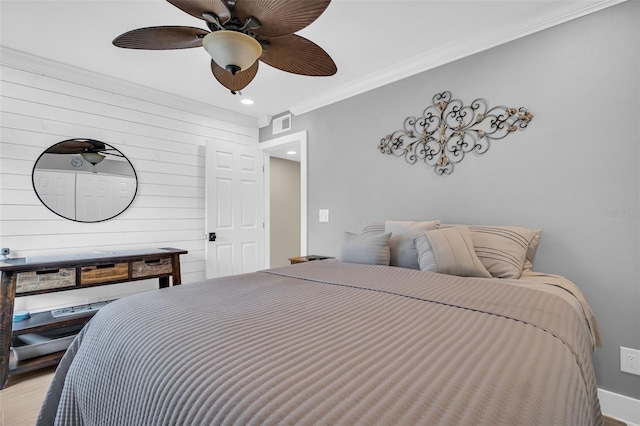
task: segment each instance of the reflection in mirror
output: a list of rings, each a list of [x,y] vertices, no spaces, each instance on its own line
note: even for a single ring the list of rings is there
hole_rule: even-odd
[[[45,206],[58,215],[68,219],[80,222],[99,222],[115,217],[128,208],[132,203],[137,191],[137,176],[131,163],[120,151],[105,143],[89,139],[70,139],[53,145],[42,153],[34,165],[32,176],[34,190]]]

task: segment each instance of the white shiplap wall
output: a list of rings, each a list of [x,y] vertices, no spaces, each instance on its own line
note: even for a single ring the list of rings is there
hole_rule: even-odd
[[[173,247],[188,250],[189,254],[181,257],[183,284],[205,279],[205,147],[207,138],[247,144],[258,144],[258,127],[255,119],[75,69],[3,48],[0,58],[0,247],[10,247],[13,257],[152,247]],[[44,207],[34,193],[31,176],[33,165],[42,151],[55,143],[70,138],[93,138],[112,145],[126,155],[135,168],[138,179],[138,194],[129,209],[114,219],[98,223],[80,223],[62,219]],[[16,308],[38,311],[79,303],[98,301],[157,287],[157,281],[149,280],[17,299]]]

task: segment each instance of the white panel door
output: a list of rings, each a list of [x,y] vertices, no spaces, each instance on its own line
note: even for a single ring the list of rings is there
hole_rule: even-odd
[[[207,242],[207,256],[206,277],[211,278],[251,272],[264,268],[264,190],[263,153],[256,147],[221,141],[207,141],[206,154],[206,213],[207,233],[216,232],[216,242]]]
[[[113,176],[94,173],[79,173],[77,177],[76,196],[76,205],[77,219],[81,221],[90,222],[99,221],[105,218],[109,218],[115,215],[114,202],[112,195],[113,191]]]
[[[114,179],[114,198],[116,205],[116,213],[120,213],[126,209],[132,201],[135,195],[137,187],[136,186],[136,178],[125,176],[116,176]]]
[[[64,217],[74,220],[76,219],[75,191],[76,187],[75,177],[76,173],[50,171],[46,170],[35,170],[34,175],[34,184],[36,187],[38,196],[42,199],[43,203],[55,212]]]
[[[77,219],[85,222],[99,221],[116,216],[124,210],[133,198],[136,187],[136,183],[134,178],[126,176],[120,176],[96,173],[77,173],[76,196],[76,205]]]

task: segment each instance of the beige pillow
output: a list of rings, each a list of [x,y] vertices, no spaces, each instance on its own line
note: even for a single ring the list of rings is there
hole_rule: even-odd
[[[468,226],[477,256],[493,277],[518,279],[524,269],[528,253],[532,257],[540,237],[540,230],[534,230],[513,226]]]
[[[436,229],[441,221],[399,221],[387,220],[385,223],[385,232],[392,234],[389,241],[390,255],[390,265],[414,269],[419,269],[418,256],[415,246],[414,236],[423,231]]]
[[[491,274],[485,268],[475,252],[470,232],[466,226],[454,226],[450,227],[427,231],[415,236],[415,242],[419,258],[419,265],[421,270],[428,270],[445,274],[461,276],[491,278]]]
[[[535,235],[531,242],[530,242],[527,250],[526,259],[523,267],[523,271],[526,270],[532,270],[533,266],[532,261],[534,255],[538,244],[539,244],[541,234],[541,230],[534,230]]]

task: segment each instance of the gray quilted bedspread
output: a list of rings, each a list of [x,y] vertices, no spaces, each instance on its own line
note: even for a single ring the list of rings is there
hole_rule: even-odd
[[[215,425],[219,424],[316,425],[597,425],[602,422],[591,358],[596,338],[587,304],[556,284],[541,290],[539,282],[529,286],[521,280],[464,278],[392,267],[348,264],[335,261],[316,261],[272,270],[205,281],[126,297],[104,307],[86,326],[62,359],[42,408],[37,424],[82,425]]]

